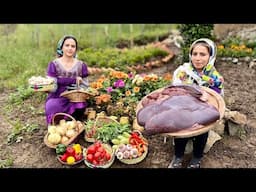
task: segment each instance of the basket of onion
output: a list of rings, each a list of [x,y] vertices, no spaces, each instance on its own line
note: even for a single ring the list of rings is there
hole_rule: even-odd
[[[129,138],[129,143],[127,144],[121,143],[123,144],[118,145],[117,149],[115,151],[115,155],[119,161],[120,161],[126,164],[136,164],[142,161],[147,156],[148,152],[148,143],[146,139],[144,138],[140,132],[136,130],[132,132],[130,137]]]

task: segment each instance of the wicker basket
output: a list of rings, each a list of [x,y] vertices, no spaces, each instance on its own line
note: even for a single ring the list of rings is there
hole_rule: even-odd
[[[111,146],[108,144],[103,144],[104,148],[108,151],[107,152],[111,154],[111,158],[110,159],[106,164],[102,165],[94,165],[87,161],[86,156],[87,158],[87,150],[85,147],[83,151],[84,158],[85,156],[84,162],[88,167],[93,168],[109,168],[113,163],[115,159],[115,155],[113,150]]]
[[[92,143],[93,143],[97,140],[96,139],[92,137],[88,137],[86,134],[86,132],[84,136],[85,141]]]
[[[129,159],[119,159],[119,161],[123,162],[121,163],[130,164],[135,164],[139,163],[143,160],[144,160],[148,153],[148,148],[146,145],[145,150],[141,156],[137,158]]]
[[[176,132],[168,133],[164,133],[160,135],[166,136],[169,136],[179,138],[186,138],[196,136],[204,133],[215,127],[216,123],[217,123],[224,117],[225,109],[226,109],[225,102],[221,95],[209,88],[202,86],[201,85],[201,89],[207,92],[208,96],[209,96],[207,102],[209,104],[215,106],[218,110],[220,114],[220,118],[217,121],[205,126],[199,128],[194,130],[183,130]],[[140,109],[144,106],[142,106],[143,99],[147,97],[148,96],[147,94],[138,104],[136,110],[136,114],[138,113],[139,109]],[[164,89],[165,88],[160,88],[160,89],[153,91],[148,95],[163,91]],[[134,127],[142,127],[138,125],[139,126],[134,125]],[[144,126],[142,130],[139,131],[143,131],[144,130]],[[138,121],[134,122],[137,123],[137,122]]]
[[[77,138],[84,130],[84,126],[78,126],[77,122],[71,115],[64,113],[57,113],[53,116],[52,121],[52,125],[56,125],[56,123],[60,120],[58,119],[63,119],[63,117],[63,115],[65,120],[71,119],[73,121],[77,124],[76,127],[76,131],[77,129],[78,133],[72,137],[67,141],[64,143],[63,144],[67,146],[69,145],[77,139]],[[56,148],[58,144],[55,145],[48,142],[48,139],[47,139],[49,135],[49,133],[48,131],[44,138],[44,143],[50,148],[56,149],[54,148]],[[62,118],[60,118],[61,116]]]
[[[128,164],[135,164],[139,163],[144,160],[148,153],[148,143],[146,139],[146,138],[143,137],[141,132],[137,130],[132,131],[135,132],[139,134],[141,139],[143,139],[146,144],[145,145],[144,144],[145,150],[142,155],[136,158],[128,159],[122,159],[124,158],[120,159],[119,158],[117,159],[123,163]]]
[[[98,116],[95,121],[93,129],[97,130],[97,128],[99,128],[103,126],[105,124],[113,122],[120,123],[112,118],[105,116]],[[86,132],[85,131],[84,138],[87,142],[95,142],[96,140],[96,139],[92,137],[88,137]]]
[[[60,96],[68,98],[71,102],[84,102],[90,98],[90,97],[95,96],[95,95],[86,91],[82,90],[74,90],[70,91],[64,91],[63,94],[62,92]]]
[[[53,84],[38,85],[29,85],[29,88],[33,89],[33,91],[38,92],[44,92],[51,91],[55,89],[55,84],[51,83]]]
[[[73,166],[78,164],[84,161],[84,155],[82,152],[82,156],[83,156],[81,160],[77,161],[72,164],[68,164],[67,162],[63,162],[61,159],[61,155],[57,155],[57,159],[60,163],[64,165]],[[81,146],[83,152],[84,149],[85,148]],[[70,144],[72,145],[68,145],[68,146],[72,146],[75,144]]]

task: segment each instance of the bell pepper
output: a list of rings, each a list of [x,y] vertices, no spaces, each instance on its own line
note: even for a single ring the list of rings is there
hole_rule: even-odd
[[[66,161],[69,156],[67,153],[64,153],[64,154],[60,156],[60,160],[64,162],[66,162]]]
[[[82,148],[80,144],[74,144],[73,147],[75,151],[76,154],[81,153],[82,153]]]
[[[66,148],[66,152],[69,156],[73,156],[77,153],[75,153],[75,149],[73,147],[69,146]]]
[[[66,146],[63,144],[58,144],[56,147],[56,153],[57,155],[61,155],[65,153],[66,149]]]
[[[79,154],[75,154],[74,159],[75,157],[75,161],[79,161],[82,160],[83,156],[81,153],[77,153]]]

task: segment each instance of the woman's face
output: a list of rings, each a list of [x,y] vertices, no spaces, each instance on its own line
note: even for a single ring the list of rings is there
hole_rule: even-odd
[[[67,39],[66,39],[62,47],[63,53],[63,55],[65,55],[69,57],[73,57],[76,53],[76,49],[77,49],[75,40],[74,40],[71,38]]]
[[[198,44],[197,46],[196,44],[192,51],[191,56],[192,54],[191,59],[192,63],[196,70],[201,71],[203,68],[204,67],[208,64],[210,56],[208,49],[208,48],[202,45]]]

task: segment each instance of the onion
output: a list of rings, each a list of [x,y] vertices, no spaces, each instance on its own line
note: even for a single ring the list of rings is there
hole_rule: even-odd
[[[120,144],[118,150],[118,151],[122,152],[126,151],[126,145],[124,144]]]
[[[130,156],[130,152],[129,151],[125,151],[123,154],[123,158],[128,159]]]
[[[129,151],[133,148],[131,144],[127,144],[126,147],[127,150]]]
[[[123,159],[124,155],[123,157],[123,153],[119,151],[118,153],[117,151],[116,157],[119,159]]]
[[[136,158],[138,155],[138,149],[137,148],[133,148],[133,150],[132,148],[130,152],[132,156],[134,158]]]

